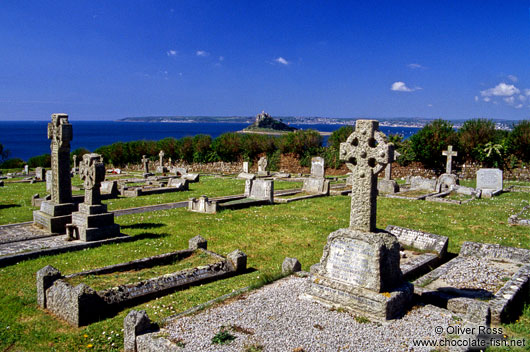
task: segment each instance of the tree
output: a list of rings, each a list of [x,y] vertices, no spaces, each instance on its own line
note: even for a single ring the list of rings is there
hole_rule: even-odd
[[[5,160],[7,159],[9,155],[9,152],[6,148],[5,150],[3,146],[0,142],[0,162]]]
[[[443,168],[445,157],[442,156],[442,151],[449,145],[457,146],[458,139],[456,131],[453,129],[453,125],[448,121],[437,119],[426,125],[419,131],[410,138],[412,151],[417,159],[415,160],[422,162],[425,166],[433,168]]]
[[[50,167],[51,165],[51,155],[49,154],[42,154],[44,155],[36,156],[32,157],[28,159],[28,163],[27,163],[30,168],[41,167]]]
[[[325,160],[326,165],[333,168],[338,168],[345,162],[340,160],[339,149],[340,151],[340,144],[346,141],[349,136],[354,132],[354,127],[350,125],[346,125],[341,127],[333,132],[328,139],[327,143],[328,147],[324,151],[323,156]]]
[[[210,154],[211,150],[212,139],[210,135],[200,134],[193,137],[193,151],[194,149],[193,158],[194,162],[202,163],[209,162],[208,158]]]
[[[495,142],[496,133],[494,121],[487,119],[478,118],[465,121],[458,132],[459,144],[459,153],[465,160],[472,161],[479,161],[485,146],[489,142]]]
[[[506,141],[506,148],[508,152],[516,156],[520,160],[526,162],[530,161],[530,120],[524,120],[514,125],[512,130],[509,134]]]
[[[236,161],[240,159],[241,155],[241,135],[236,133],[225,133],[214,139],[212,145],[212,149],[219,159],[223,161]]]

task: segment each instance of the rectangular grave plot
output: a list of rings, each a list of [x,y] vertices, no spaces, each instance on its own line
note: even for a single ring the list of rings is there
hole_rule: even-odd
[[[437,192],[435,192],[424,190],[407,190],[393,194],[386,194],[385,196],[389,198],[411,199],[412,200],[423,200],[427,197],[432,196],[437,194]]]
[[[455,204],[459,205],[464,204],[476,199],[476,197],[474,196],[462,194],[452,191],[454,192],[445,192],[436,194],[425,198],[426,201],[438,202],[450,204]]]
[[[506,247],[495,245],[465,242],[459,256],[448,262],[422,277],[414,281],[415,293],[420,295],[422,302],[445,307],[459,314],[468,312],[469,318],[480,319],[471,312],[477,305],[487,305],[491,313],[490,319],[492,324],[508,323],[521,315],[523,303],[528,296],[530,272],[530,265],[527,260],[529,251],[523,249]],[[484,322],[484,320],[479,320],[475,322]]]
[[[37,273],[37,282],[38,300],[40,305],[75,326],[87,325],[106,317],[114,315],[125,307],[179,290],[196,284],[209,282],[233,275],[244,270],[246,266],[246,256],[239,250],[234,258],[230,253],[229,259],[200,247],[198,248],[179,251],[73,274],[65,277],[61,275],[59,271],[49,266],[42,269]]]

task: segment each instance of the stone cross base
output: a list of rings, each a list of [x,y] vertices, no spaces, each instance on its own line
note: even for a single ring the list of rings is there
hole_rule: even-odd
[[[382,179],[378,180],[377,188],[380,193],[392,194],[395,193],[399,192],[399,186],[395,180],[391,180]]]
[[[329,235],[320,263],[311,267],[310,286],[303,298],[317,301],[325,305],[344,308],[376,321],[384,321],[402,316],[409,307],[413,294],[413,286],[403,280],[399,264],[399,244],[396,237],[385,231],[381,231],[377,233],[365,232],[346,228],[337,230]]]
[[[114,214],[107,212],[107,206],[102,204],[96,205],[79,204],[79,211],[72,213],[72,222],[66,226],[68,230],[69,240],[78,239],[86,242],[115,237],[120,234],[120,226],[114,223]]]
[[[75,212],[75,203],[69,203],[57,204],[50,201],[43,201],[39,210],[33,212],[33,221],[35,226],[42,228],[51,233],[61,234],[66,232],[66,224],[70,223],[72,218],[71,215],[74,210]]]

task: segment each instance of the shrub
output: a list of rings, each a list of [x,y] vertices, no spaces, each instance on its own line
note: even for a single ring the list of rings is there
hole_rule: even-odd
[[[530,161],[530,120],[524,120],[514,125],[512,130],[509,134],[506,141],[506,148],[508,152],[514,155],[521,160],[525,162]]]
[[[28,165],[30,168],[41,167],[51,167],[51,158],[50,154],[43,154],[43,155],[32,157],[28,160]]]
[[[193,151],[194,149],[193,160],[195,162],[202,163],[207,162],[211,151],[212,138],[208,135],[200,134],[193,137]]]
[[[459,144],[459,153],[464,160],[473,161],[479,161],[482,156],[482,152],[485,146],[489,142],[494,142],[496,134],[494,122],[492,120],[479,118],[465,121],[458,132]]]
[[[22,159],[18,158],[13,158],[11,159],[5,160],[1,165],[0,163],[0,168],[5,169],[19,169],[24,167],[25,163]]]
[[[422,162],[425,166],[433,168],[442,168],[445,161],[445,157],[443,157],[442,152],[448,145],[453,145],[457,148],[457,134],[450,122],[441,119],[437,119],[425,126],[410,138],[411,148],[416,160]]]
[[[297,130],[297,131],[288,133],[281,138],[280,145],[280,150],[282,154],[292,153],[301,158],[305,154],[312,155],[316,155],[322,145],[322,137],[317,131],[313,130]]]
[[[179,140],[178,147],[178,158],[189,163],[193,161],[194,148],[193,150],[193,138],[189,137],[184,137]]]
[[[240,135],[236,133],[225,133],[214,139],[212,145],[212,149],[221,161],[228,161],[226,162],[236,161],[240,159],[242,148],[241,150],[241,146]]]

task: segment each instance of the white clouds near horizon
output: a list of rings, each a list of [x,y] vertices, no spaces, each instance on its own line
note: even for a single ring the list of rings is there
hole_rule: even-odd
[[[501,96],[508,97],[519,93],[521,91],[513,85],[504,83],[503,81],[496,86],[492,88],[487,89],[480,92],[482,96],[486,97],[493,96]]]
[[[480,91],[480,95],[483,97],[482,100],[487,103],[491,102],[496,105],[501,99],[508,105],[518,109],[522,108],[527,100],[527,96],[530,96],[530,89],[524,89],[522,94],[521,90],[514,85],[502,82],[494,87],[484,90]],[[511,75],[507,77],[514,82],[518,81],[518,77]]]
[[[281,57],[279,57],[275,59],[274,60],[274,61],[283,65],[289,65],[289,61],[288,61],[284,58],[280,56]]]
[[[206,57],[210,55],[209,52],[203,50],[200,50],[196,51],[196,56],[202,57]]]
[[[177,55],[177,51],[175,50],[170,50],[168,51],[167,52],[167,56],[172,57],[172,56],[176,56]]]
[[[408,68],[413,69],[425,69],[426,67],[420,64],[416,63],[411,63],[407,65]]]

